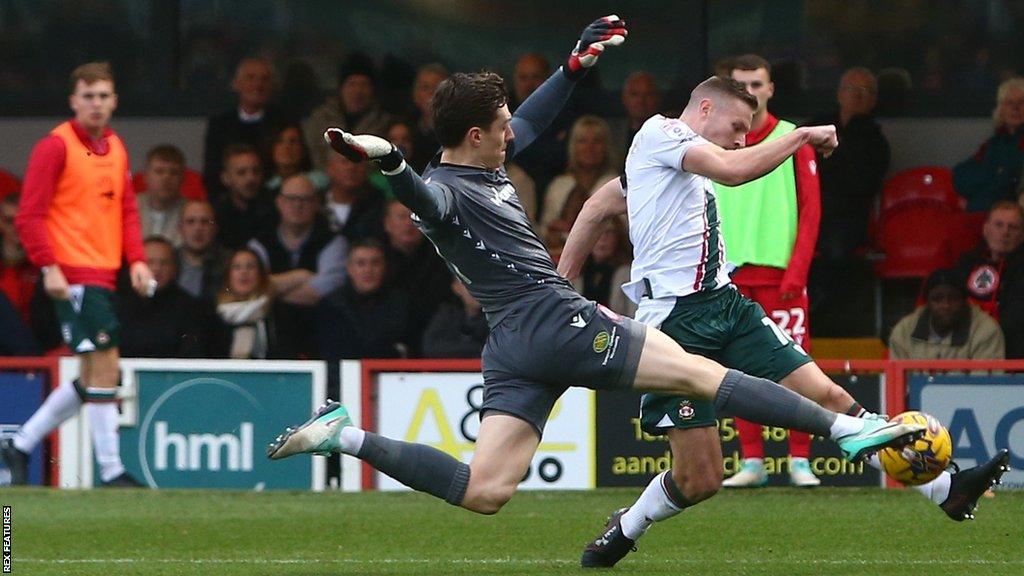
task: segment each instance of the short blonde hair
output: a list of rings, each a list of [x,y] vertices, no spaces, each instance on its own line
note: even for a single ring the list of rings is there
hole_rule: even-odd
[[[1000,110],[1001,104],[1007,96],[1009,92],[1016,91],[1024,93],[1024,78],[1019,77],[1015,77],[1004,81],[998,87],[997,92],[996,105],[993,111],[993,119],[997,127],[1002,125],[1003,121],[1001,117]]]
[[[613,146],[610,126],[604,119],[593,115],[584,115],[577,119],[572,126],[569,137],[568,148],[568,172],[573,173],[579,168],[576,156],[579,141],[583,136],[583,131],[593,129],[599,137],[604,140],[606,148],[605,157],[601,168],[606,172],[614,169],[617,164],[617,158]]]

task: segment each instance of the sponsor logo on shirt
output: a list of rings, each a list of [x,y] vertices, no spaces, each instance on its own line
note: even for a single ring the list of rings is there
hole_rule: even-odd
[[[506,184],[502,189],[498,189],[492,186],[487,187],[493,192],[493,197],[490,199],[494,204],[499,206],[510,198],[515,195],[515,188],[510,184]]]

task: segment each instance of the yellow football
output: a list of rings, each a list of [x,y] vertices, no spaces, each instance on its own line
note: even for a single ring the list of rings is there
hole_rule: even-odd
[[[905,485],[921,485],[931,481],[941,474],[948,466],[952,457],[952,442],[948,431],[934,416],[916,411],[908,411],[893,417],[891,421],[923,424],[926,428],[925,434],[921,439],[900,448],[887,448],[878,453],[884,470],[889,477]]]

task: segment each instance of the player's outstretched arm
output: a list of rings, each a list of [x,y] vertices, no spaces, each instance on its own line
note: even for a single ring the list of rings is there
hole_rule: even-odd
[[[385,139],[371,135],[353,135],[333,126],[324,132],[324,138],[333,150],[354,162],[372,161],[377,163],[389,181],[396,198],[410,209],[423,221],[432,222],[444,220],[451,209],[452,201],[450,192],[439,186],[426,184],[406,163],[402,154],[395,146]]]
[[[695,146],[687,151],[682,161],[682,169],[688,172],[705,176],[717,182],[730,186],[736,186],[758,178],[770,172],[805,144],[809,144],[818,151],[826,155],[830,154],[838,145],[835,127],[831,125],[821,126],[801,127],[779,138],[750,147],[734,150],[726,150],[714,144]]]
[[[627,35],[626,24],[617,15],[611,15],[596,20],[585,28],[567,60],[554,74],[521,104],[514,114],[511,127],[516,136],[513,155],[526,149],[547,127],[558,115],[568,100],[576,81],[583,77],[590,68],[596,65],[598,59],[607,46],[617,46],[623,43]]]
[[[621,177],[609,181],[598,189],[585,203],[569,234],[559,260],[558,271],[564,278],[571,279],[578,277],[587,258],[602,233],[603,223],[610,218],[621,216],[627,212],[627,204],[623,192],[625,188]]]

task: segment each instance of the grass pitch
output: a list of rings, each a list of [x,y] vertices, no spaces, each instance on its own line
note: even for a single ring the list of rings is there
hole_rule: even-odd
[[[66,491],[42,489],[0,489],[0,503],[13,506],[13,574],[138,575],[201,574],[205,575],[464,574],[579,574],[578,559],[585,542],[598,533],[609,511],[632,502],[638,490],[608,489],[586,492],[520,492],[499,515],[478,517],[421,494],[261,493],[198,491]],[[1018,576],[1024,573],[1024,492],[1000,492],[994,500],[985,499],[974,523],[954,523],[916,492],[869,489],[769,490],[725,493],[653,528],[618,566],[614,573],[656,575],[907,575],[916,574]]]

